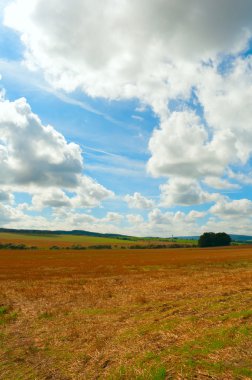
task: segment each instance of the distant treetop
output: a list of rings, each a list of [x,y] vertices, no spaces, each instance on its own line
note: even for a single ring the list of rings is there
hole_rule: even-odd
[[[210,232],[206,232],[201,235],[199,239],[198,244],[201,247],[205,247],[224,246],[229,246],[231,242],[231,237],[227,234],[223,232],[217,233]]]

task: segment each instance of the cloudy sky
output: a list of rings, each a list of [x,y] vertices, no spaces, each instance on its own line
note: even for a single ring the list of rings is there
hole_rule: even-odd
[[[0,0],[0,226],[18,228],[61,229],[81,229],[149,236],[197,235],[204,231],[224,231],[230,233],[252,234],[252,159],[252,4],[250,0],[86,0]]]

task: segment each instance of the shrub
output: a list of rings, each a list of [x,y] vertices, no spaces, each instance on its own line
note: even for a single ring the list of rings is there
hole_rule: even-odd
[[[5,243],[0,243],[0,249],[14,249],[23,250],[30,249],[30,247],[25,245],[26,244],[21,244]]]
[[[112,246],[110,245],[93,245],[88,247],[90,249],[112,249]]]
[[[70,249],[79,250],[85,250],[86,248],[87,247],[77,244],[75,244],[69,247]]]

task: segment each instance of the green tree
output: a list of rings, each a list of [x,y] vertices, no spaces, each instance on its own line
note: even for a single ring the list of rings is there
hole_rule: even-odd
[[[215,234],[212,232],[206,232],[202,234],[199,239],[198,244],[201,247],[210,247],[215,245]]]
[[[199,239],[198,244],[201,247],[205,247],[222,246],[226,246],[230,245],[231,241],[231,239],[229,235],[223,232],[219,233],[207,232],[201,235]]]
[[[227,234],[223,232],[221,233],[217,233],[215,236],[216,247],[217,246],[226,246],[230,245],[231,241],[231,237]]]

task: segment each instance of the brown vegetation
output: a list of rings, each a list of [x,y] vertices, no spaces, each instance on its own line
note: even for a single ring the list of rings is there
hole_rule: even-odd
[[[32,251],[0,250],[0,380],[53,379],[63,380],[72,379],[143,379],[245,379],[252,378],[251,355],[252,351],[252,247],[237,247],[204,249],[120,250],[86,250],[82,251],[40,249]]]

